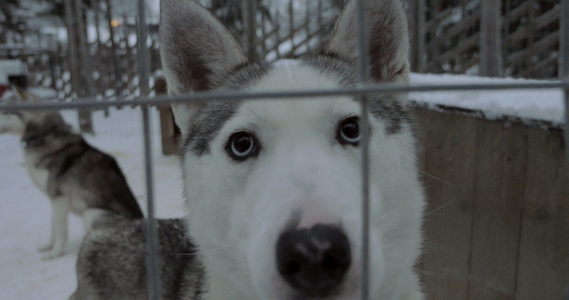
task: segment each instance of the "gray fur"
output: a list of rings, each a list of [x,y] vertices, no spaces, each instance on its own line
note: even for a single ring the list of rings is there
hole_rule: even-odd
[[[305,63],[319,70],[325,75],[332,79],[337,81],[341,87],[355,87],[357,83],[356,67],[353,61],[342,57],[334,53],[326,52],[316,56],[308,56],[302,58]],[[402,94],[387,93],[389,94],[373,94],[369,95],[370,110],[375,117],[382,120],[386,123],[386,134],[392,134],[399,133],[402,128],[402,124],[409,121],[407,113],[401,100]]]
[[[144,224],[142,220],[125,222],[116,227],[92,231],[85,237],[80,250],[76,266],[78,285],[77,289],[69,299],[74,300],[137,300],[148,299],[148,293],[146,271],[146,256],[144,232]],[[203,270],[196,255],[196,248],[189,239],[185,222],[181,219],[156,220],[159,238],[160,272],[162,291],[162,299],[174,300],[179,299],[199,299],[203,293],[202,284],[204,277]]]
[[[127,219],[142,218],[143,214],[120,169],[114,158],[89,145],[79,134],[74,133],[57,112],[42,112],[30,113],[23,113],[26,126],[21,139],[25,154],[30,158],[34,167],[47,170],[49,174],[46,192],[50,198],[68,195],[82,195],[81,200],[85,202],[87,207],[105,210]]]
[[[200,156],[209,153],[209,143],[216,135],[223,126],[231,117],[239,107],[240,102],[236,101],[230,102],[217,102],[205,103],[194,106],[195,116],[188,124],[189,128],[187,136],[185,138],[182,149],[182,153],[189,150]],[[220,91],[242,90],[254,84],[259,80],[270,70],[271,65],[267,64],[243,64],[231,72],[218,89]]]
[[[370,70],[371,78],[374,82],[379,83],[402,81],[408,82],[409,72],[408,54],[409,50],[409,38],[406,17],[401,1],[385,0],[378,0],[374,1],[366,1],[366,15],[368,26],[367,31],[369,35],[369,47],[368,51],[370,62]],[[336,26],[332,39],[327,50],[354,61],[359,57],[358,40],[358,27],[355,21],[359,19],[357,16],[356,1],[351,1],[347,5]]]

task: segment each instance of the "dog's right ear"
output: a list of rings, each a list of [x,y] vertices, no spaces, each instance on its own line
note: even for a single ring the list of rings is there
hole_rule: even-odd
[[[246,62],[246,58],[238,43],[227,29],[207,10],[192,0],[161,0],[160,9],[160,50],[162,64],[168,87],[168,94],[175,95],[198,91],[206,91],[215,89],[233,68]],[[182,104],[173,106],[175,118],[184,135],[188,129],[190,119],[197,108],[193,105],[186,105]]]

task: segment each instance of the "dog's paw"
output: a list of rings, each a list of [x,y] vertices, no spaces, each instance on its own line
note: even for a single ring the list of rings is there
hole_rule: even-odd
[[[45,260],[43,261],[54,259],[63,256],[64,252],[62,251],[50,251],[42,256],[42,260]]]
[[[41,245],[38,247],[38,251],[41,252],[43,252],[51,250],[53,248],[53,244],[51,243],[46,243],[48,244]]]

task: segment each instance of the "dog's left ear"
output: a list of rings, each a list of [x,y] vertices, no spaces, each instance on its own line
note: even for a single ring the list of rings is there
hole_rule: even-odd
[[[367,0],[366,9],[369,48],[368,51],[370,60],[369,65],[371,78],[375,83],[392,82],[408,82],[409,72],[409,66],[408,59],[409,47],[408,26],[405,13],[400,0]],[[328,48],[329,51],[354,61],[359,57],[357,13],[356,1],[352,0],[346,7],[336,24],[334,33]]]
[[[207,91],[217,88],[233,68],[246,62],[246,58],[238,43],[227,29],[206,9],[192,0],[161,0],[160,7],[160,49],[162,64],[168,88],[168,94],[176,95],[198,91]],[[189,123],[195,113],[199,111],[199,105],[178,104],[172,106],[177,124],[185,135],[189,127]]]

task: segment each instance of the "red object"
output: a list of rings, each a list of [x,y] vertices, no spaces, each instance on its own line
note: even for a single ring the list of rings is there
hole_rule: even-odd
[[[8,91],[8,86],[9,85],[5,84],[0,83],[0,97],[2,97],[2,96],[7,89]]]

